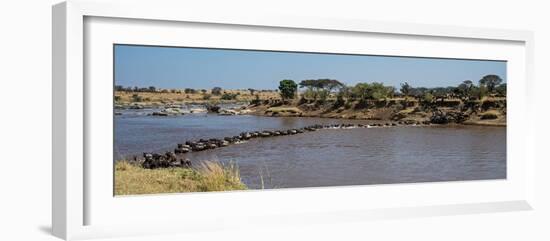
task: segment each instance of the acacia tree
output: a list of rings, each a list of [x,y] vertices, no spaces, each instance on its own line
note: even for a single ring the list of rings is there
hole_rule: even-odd
[[[393,86],[386,86],[384,91],[385,97],[383,98],[392,98],[394,97],[396,92],[396,88]]]
[[[299,86],[292,80],[285,79],[285,80],[280,81],[279,88],[280,94],[283,100],[289,99],[293,99],[297,90],[297,86]]]
[[[501,84],[502,80],[498,75],[490,74],[492,75],[487,75],[485,76],[480,80],[479,81],[480,86],[483,86],[482,85],[487,87],[488,92],[492,93],[497,85]]]
[[[373,99],[377,100],[389,97],[393,92],[394,91],[393,88],[387,87],[383,85],[383,83],[376,82],[372,82],[370,86],[369,96],[367,96],[371,99]]]
[[[354,97],[362,101],[368,98],[369,94],[370,85],[367,83],[358,83],[353,87],[352,92]]]
[[[256,90],[252,88],[248,88],[248,90],[250,93],[250,95],[254,95],[254,93]]]
[[[334,79],[319,79],[318,81],[320,82],[321,88],[327,89],[330,93],[331,92],[336,90],[337,91],[342,88],[346,86],[345,85],[339,81]]]
[[[331,92],[336,91],[346,86],[338,80],[330,79],[310,79],[308,80],[302,80],[299,84],[301,88],[307,88],[307,93],[312,96],[315,101],[319,96],[324,100]]]
[[[184,93],[188,94],[192,94],[196,92],[196,90],[191,88],[185,88],[184,91]]]
[[[411,91],[411,87],[412,88],[407,82],[405,82],[401,84],[400,92],[406,97],[408,97]]]
[[[344,85],[344,86],[339,89],[338,94],[339,95],[343,97],[341,98],[352,99],[353,99],[352,87],[349,87]]]
[[[474,99],[478,99],[480,100],[485,96],[486,96],[488,92],[488,88],[484,85],[479,85],[481,86],[475,86],[472,88],[470,96],[474,98]]]
[[[470,98],[471,94],[472,91],[475,86],[474,86],[472,81],[470,80],[466,80],[457,87],[457,94],[462,98],[460,99],[465,99]]]
[[[221,95],[222,88],[220,87],[214,87],[213,89],[212,87],[211,93],[214,95]]]
[[[308,94],[311,98],[312,96],[314,100],[317,100],[317,97],[319,93],[319,91],[321,87],[319,84],[320,83],[316,80],[310,79],[312,80],[302,80],[299,84],[300,88],[307,88],[306,93],[306,97]]]
[[[504,84],[501,84],[495,88],[495,92],[496,91],[498,95],[502,96],[506,96],[506,87],[507,87],[506,83],[502,83]]]

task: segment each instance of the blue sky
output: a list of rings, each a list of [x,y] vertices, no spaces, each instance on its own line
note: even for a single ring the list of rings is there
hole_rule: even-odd
[[[380,82],[397,87],[401,83],[406,81],[414,87],[456,86],[464,80],[471,80],[476,83],[486,74],[498,74],[506,83],[506,61],[466,60],[378,56],[280,52],[166,47],[115,45],[115,85],[147,87],[154,86],[161,88],[184,88],[207,89],[217,86],[227,89],[276,89],[280,80],[291,79],[297,82],[306,79],[316,79],[325,78],[336,79],[351,86],[359,82]]]

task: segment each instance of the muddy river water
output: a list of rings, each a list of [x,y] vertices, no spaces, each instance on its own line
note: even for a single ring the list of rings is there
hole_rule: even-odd
[[[251,188],[272,188],[308,187],[446,181],[498,179],[506,179],[506,127],[456,126],[431,126],[425,127],[399,126],[395,127],[322,130],[295,135],[253,139],[244,143],[216,149],[186,154],[194,163],[203,160],[233,161],[237,163],[243,181]],[[177,144],[190,140],[217,138],[237,135],[244,131],[277,130],[297,128],[315,124],[360,123],[370,123],[366,121],[321,118],[265,117],[243,115],[227,116],[220,116],[212,114],[187,114],[182,116],[166,117],[147,116],[144,110],[126,110],[115,116],[115,159],[120,160],[147,152],[159,152],[173,150]]]

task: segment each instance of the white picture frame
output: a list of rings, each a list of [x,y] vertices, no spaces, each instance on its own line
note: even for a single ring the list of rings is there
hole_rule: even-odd
[[[138,2],[134,3],[118,1],[103,2],[72,0],[53,6],[53,166],[52,223],[54,235],[64,239],[79,239],[130,235],[168,233],[227,228],[233,225],[289,225],[300,222],[325,223],[353,220],[361,220],[522,210],[532,210],[535,166],[533,126],[529,119],[531,99],[533,66],[533,34],[527,31],[490,29],[339,19],[309,18],[260,14],[243,16],[229,15],[210,15],[204,11],[186,8],[185,4],[173,1]],[[457,54],[467,45],[494,58],[504,58],[512,63],[511,74],[516,80],[509,81],[508,124],[508,180],[385,185],[214,193],[202,194],[181,194],[120,198],[106,195],[109,191],[108,181],[103,182],[93,176],[113,171],[89,160],[91,148],[104,137],[94,132],[95,137],[89,140],[90,133],[98,128],[93,125],[113,117],[94,111],[96,104],[91,105],[89,100],[102,93],[112,93],[112,80],[106,80],[106,85],[89,84],[85,78],[91,78],[85,68],[94,68],[100,76],[104,71],[95,64],[107,55],[101,51],[102,41],[111,44],[122,39],[143,44],[179,45],[177,40],[165,42],[162,25],[171,25],[174,29],[186,24],[204,24],[228,31],[251,28],[250,34],[275,30],[276,34],[297,31],[305,35],[312,31],[317,35],[344,35],[349,34],[387,36],[398,39],[419,38],[423,41],[449,41],[449,45],[465,45],[444,53],[430,52],[430,56]],[[151,31],[160,31],[156,37],[146,38],[142,35],[123,32],[128,23],[135,26],[141,24]],[[191,207],[194,211],[186,213],[186,218],[182,218],[177,206]],[[120,36],[107,34],[101,26],[123,31]],[[350,201],[342,209],[330,205],[344,200]],[[508,47],[506,53],[499,53],[496,42]],[[461,58],[476,58],[475,54],[462,53]],[[307,48],[303,46],[277,46],[272,48]],[[89,48],[93,48],[95,57],[89,58]],[[322,44],[309,50],[324,50]],[[131,216],[139,208],[141,217]],[[218,200],[224,200],[225,205],[215,205]],[[99,24],[92,28],[87,28],[85,24]],[[239,222],[225,222],[229,218]],[[460,199],[455,193],[465,194]],[[365,199],[374,193],[378,196]],[[254,48],[270,48],[265,45]],[[389,196],[400,200],[388,200]],[[95,41],[88,46],[86,41]],[[287,199],[298,200],[291,203]],[[225,210],[230,206],[235,210]],[[410,198],[401,198],[405,194]]]

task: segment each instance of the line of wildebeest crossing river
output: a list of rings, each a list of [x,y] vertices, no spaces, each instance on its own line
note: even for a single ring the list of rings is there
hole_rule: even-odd
[[[221,138],[216,138],[193,140],[188,140],[183,143],[178,143],[175,149],[164,153],[155,153],[147,152],[141,157],[134,156],[132,161],[139,163],[142,167],[150,169],[174,167],[191,167],[193,164],[191,160],[185,157],[185,153],[206,151],[208,150],[226,147],[235,144],[242,144],[254,138],[268,138],[272,137],[298,135],[307,132],[311,132],[326,129],[342,129],[365,128],[390,127],[403,126],[427,126],[432,124],[428,121],[424,122],[403,121],[393,122],[367,124],[342,123],[340,124],[319,124],[311,125],[299,128],[294,128],[282,130],[272,130],[252,131],[242,132],[238,135]]]

